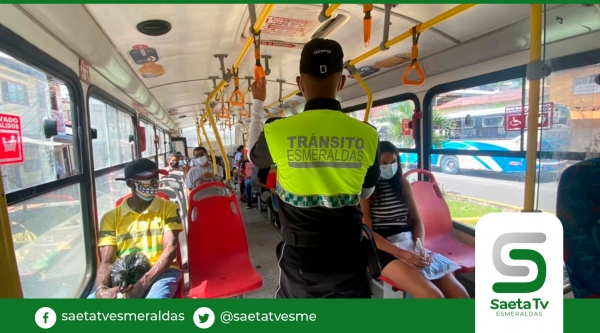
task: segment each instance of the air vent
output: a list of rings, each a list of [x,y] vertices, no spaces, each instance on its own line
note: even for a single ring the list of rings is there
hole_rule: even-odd
[[[137,29],[140,33],[151,36],[159,36],[163,35],[167,33],[171,30],[172,26],[169,22],[162,20],[150,20],[139,23],[137,26]]]
[[[347,22],[351,16],[349,12],[339,9],[335,11],[332,18],[323,23],[318,20],[323,5],[279,5],[274,7],[266,21],[261,28],[261,46],[266,47],[277,47],[300,50],[309,41],[314,38],[327,38]],[[241,44],[245,43],[250,34],[250,20],[247,9],[242,21],[237,36],[239,36],[237,42]],[[258,14],[262,10],[262,6],[257,6],[256,10]]]

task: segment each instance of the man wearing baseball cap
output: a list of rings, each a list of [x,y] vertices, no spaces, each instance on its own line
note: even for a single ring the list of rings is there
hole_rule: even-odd
[[[276,297],[281,298],[371,298],[370,284],[367,268],[373,261],[373,245],[370,252],[364,251],[370,246],[364,246],[362,216],[358,206],[361,198],[366,199],[372,194],[380,173],[378,157],[378,135],[376,129],[343,113],[337,94],[344,86],[346,78],[343,74],[343,50],[336,41],[324,39],[313,39],[304,46],[301,55],[297,84],[306,101],[304,112],[263,126],[263,106],[266,96],[266,83],[264,79],[254,82],[252,86],[254,105],[251,117],[249,144],[249,159],[261,169],[277,163],[277,181],[276,190],[280,205],[280,216],[283,240],[276,249],[280,270],[280,279]]]
[[[127,187],[131,188],[132,195],[115,208],[109,211],[102,217],[98,239],[98,246],[100,250],[101,265],[98,269],[95,284],[95,288],[88,298],[116,298],[118,293],[122,293],[124,298],[172,298],[176,292],[182,273],[176,260],[179,234],[183,229],[179,213],[179,208],[176,203],[156,197],[159,186],[158,174],[168,175],[167,171],[157,167],[156,163],[148,159],[141,158],[127,164],[124,171],[124,177],[116,180],[125,180]],[[141,252],[147,256],[152,268],[128,290],[119,290],[119,286],[111,286],[111,267],[118,258],[135,252]]]

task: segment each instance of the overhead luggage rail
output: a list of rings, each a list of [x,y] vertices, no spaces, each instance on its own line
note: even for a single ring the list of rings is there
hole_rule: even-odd
[[[215,119],[213,117],[212,108],[210,104],[211,101],[215,96],[231,79],[236,71],[239,67],[241,62],[249,50],[251,45],[254,43],[255,36],[260,33],[260,29],[266,20],[270,12],[271,12],[275,4],[265,4],[260,14],[252,26],[252,34],[248,38],[241,52],[227,74],[212,92],[211,92],[206,100],[206,113],[215,134],[216,140],[220,150],[223,156],[226,156],[226,152],[219,134],[218,131]],[[225,165],[224,171],[227,184],[231,181],[230,166],[227,158],[223,158]],[[214,153],[213,156],[213,161],[214,173],[218,174],[217,166],[215,160]]]

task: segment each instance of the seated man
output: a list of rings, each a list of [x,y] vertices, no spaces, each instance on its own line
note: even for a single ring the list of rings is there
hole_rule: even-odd
[[[198,160],[199,165],[194,167],[190,169],[185,180],[186,192],[188,196],[192,189],[203,183],[211,182],[215,178],[214,171],[214,167],[206,149],[203,147],[198,147],[199,151],[197,160]],[[217,165],[218,175],[217,180],[222,181],[224,174],[223,168],[219,165]]]
[[[159,170],[155,163],[143,157],[130,163],[125,168],[124,177],[116,180],[125,180],[127,185],[132,190],[132,196],[124,201],[121,205],[111,210],[104,215],[101,221],[98,243],[101,263],[97,273],[94,290],[87,298],[116,298],[119,291],[119,286],[111,286],[111,267],[118,258],[125,255],[140,252],[147,256],[152,268],[130,288],[123,292],[123,298],[172,298],[177,290],[182,273],[176,260],[177,253],[179,232],[183,230],[177,204],[173,202],[156,197],[158,189],[158,173],[165,174],[166,170]]]

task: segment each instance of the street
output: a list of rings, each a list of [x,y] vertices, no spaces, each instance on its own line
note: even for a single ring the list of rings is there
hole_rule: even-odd
[[[474,173],[454,175],[444,174],[440,172],[433,172],[436,179],[444,191],[454,194],[486,200],[513,206],[522,207],[524,195],[524,181],[512,180],[505,175],[488,173],[482,174]],[[536,202],[537,209],[550,213],[555,213],[556,200],[558,183],[554,181],[541,182],[540,187],[536,187]]]

